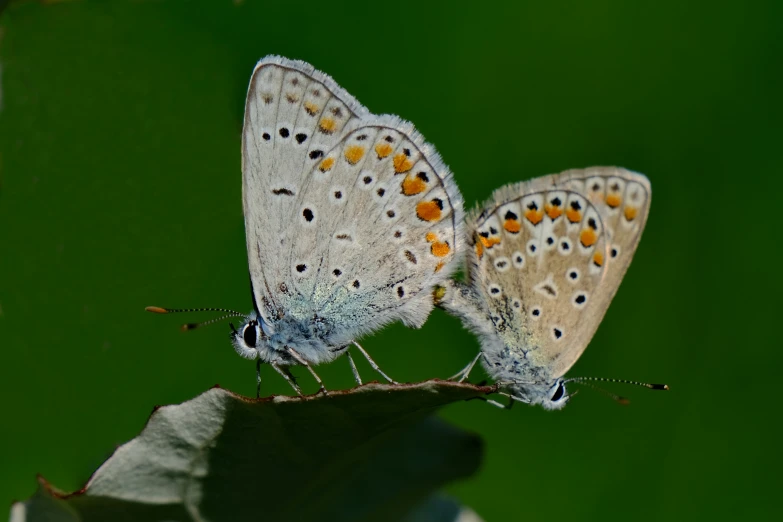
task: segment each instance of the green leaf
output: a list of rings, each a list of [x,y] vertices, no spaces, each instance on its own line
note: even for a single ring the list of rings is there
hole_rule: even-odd
[[[156,408],[141,434],[115,451],[81,491],[65,496],[40,479],[40,489],[30,500],[12,506],[12,522],[31,521],[240,520],[309,521],[322,520],[359,521],[478,520],[448,500],[432,496],[443,484],[475,474],[483,457],[481,439],[431,416],[436,409],[451,402],[481,397],[495,388],[435,380],[414,384],[392,385],[372,383],[350,390],[301,398],[281,396],[252,400],[216,387],[182,404]]]

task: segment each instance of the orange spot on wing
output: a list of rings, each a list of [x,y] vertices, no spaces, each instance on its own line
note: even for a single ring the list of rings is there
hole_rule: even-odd
[[[418,194],[422,192],[426,189],[426,183],[417,176],[412,177],[409,175],[405,177],[402,183],[402,193],[407,196],[410,196]],[[395,159],[395,169],[396,167],[396,157]]]
[[[475,248],[476,253],[479,260],[483,257],[483,250],[482,241],[480,241],[476,243]]]
[[[624,215],[625,217],[628,221],[632,221],[636,217],[637,213],[637,208],[629,206],[626,206],[624,211]]]
[[[521,225],[519,221],[514,219],[507,219],[504,223],[504,227],[508,232],[513,233],[517,233],[521,230]]]
[[[311,116],[313,116],[318,112],[319,108],[318,106],[311,102],[305,102],[304,105],[306,112]]]
[[[485,248],[491,248],[495,245],[500,243],[501,242],[500,238],[496,237],[490,237],[488,238],[481,236],[478,237]]]
[[[403,173],[408,171],[412,168],[413,164],[409,159],[407,155],[403,153],[400,153],[395,156],[393,160],[395,172],[398,173]]]
[[[332,158],[325,158],[321,163],[318,169],[322,172],[326,172],[332,168],[335,162],[336,161]]]
[[[598,252],[594,254],[593,258],[593,262],[596,266],[600,266],[599,267],[603,265],[604,259],[603,254],[599,252]]]
[[[383,159],[391,154],[393,149],[388,143],[380,143],[375,146],[375,151],[379,159]]]
[[[611,194],[607,195],[605,200],[607,205],[612,208],[617,208],[621,203],[621,199],[619,195],[615,194]]]
[[[576,210],[570,209],[566,211],[566,215],[568,219],[571,223],[577,223],[581,221],[581,212],[580,212]]]
[[[436,234],[432,232],[428,232],[425,237],[428,242],[433,242],[437,240],[437,236]]]
[[[542,211],[530,209],[524,213],[527,220],[536,225],[542,221],[544,213]]]
[[[597,240],[597,236],[592,228],[586,228],[582,230],[580,236],[580,240],[581,244],[585,247],[589,247],[595,244]]]
[[[441,242],[437,241],[432,244],[431,249],[432,254],[438,257],[444,257],[449,254],[450,250],[450,245],[446,242]]]
[[[336,123],[334,119],[330,118],[322,118],[319,124],[321,130],[325,133],[329,134],[333,132],[336,128]]]
[[[435,273],[439,272],[443,267],[444,266],[444,262],[440,261],[436,266],[434,270]],[[443,293],[445,294],[445,289]],[[442,296],[441,297],[442,299]]]
[[[345,159],[352,165],[354,165],[360,161],[364,154],[365,148],[361,146],[355,145],[350,146],[346,147],[344,155]]]
[[[560,207],[551,205],[545,205],[545,210],[546,214],[550,217],[550,219],[554,220],[561,216],[562,214],[562,210]]]
[[[441,209],[436,200],[430,201],[423,201],[417,204],[416,210],[418,218],[426,221],[438,221],[441,217]]]

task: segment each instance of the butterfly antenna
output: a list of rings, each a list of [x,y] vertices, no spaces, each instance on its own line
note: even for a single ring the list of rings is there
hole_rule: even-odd
[[[149,312],[161,314],[188,312],[215,311],[224,312],[228,314],[214,319],[196,323],[186,323],[181,326],[181,331],[186,331],[191,330],[233,317],[243,317],[246,315],[233,310],[220,308],[204,308],[182,309],[172,309],[153,306],[149,306],[144,309]]]
[[[620,404],[626,405],[631,402],[626,398],[608,391],[595,385],[587,381],[593,381],[619,383],[630,384],[640,386],[654,390],[664,390],[668,391],[670,388],[665,384],[661,384],[645,383],[636,381],[621,379],[616,379],[596,377],[576,377],[564,381],[565,383],[574,382],[587,386],[608,396]]]
[[[618,383],[630,384],[644,387],[655,390],[670,390],[669,386],[665,384],[659,384],[647,383],[623,379],[618,379],[595,377],[574,377],[576,378],[571,378],[564,381],[565,383],[572,382],[594,381]]]

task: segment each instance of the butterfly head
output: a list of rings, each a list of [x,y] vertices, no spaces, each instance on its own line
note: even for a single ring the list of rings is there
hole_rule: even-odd
[[[542,407],[548,410],[558,410],[563,408],[569,401],[571,396],[567,392],[565,383],[563,379],[557,379],[551,387],[547,390],[540,403]]]
[[[533,385],[530,383],[523,383],[517,382],[510,387],[510,398],[517,401],[532,405],[538,404],[547,410],[558,410],[563,408],[574,394],[568,394],[566,388],[566,381],[559,378],[552,382]]]
[[[259,356],[259,348],[269,336],[268,327],[260,317],[254,311],[244,319],[246,320],[237,328],[231,323],[232,332],[230,335],[234,348],[239,355],[245,358],[254,359]]]

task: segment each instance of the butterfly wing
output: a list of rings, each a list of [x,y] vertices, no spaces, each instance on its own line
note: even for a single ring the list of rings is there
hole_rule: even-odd
[[[281,254],[290,250],[291,234],[291,217],[295,210],[300,190],[313,165],[317,162],[357,125],[367,110],[326,75],[313,69],[309,64],[269,55],[257,63],[250,81],[245,110],[242,148],[243,200],[249,267],[254,295],[260,311],[267,321],[281,316],[286,308],[286,292],[279,285],[288,279],[288,257]]]
[[[506,346],[521,350],[534,367],[548,370],[548,378],[557,378],[566,373],[584,351],[601,321],[634,254],[647,218],[651,195],[649,182],[643,175],[612,167],[597,167],[583,170],[573,170],[504,187],[495,192],[491,202],[467,219],[470,249],[471,280],[477,292],[482,293],[496,330]]]
[[[373,116],[326,76],[299,62],[261,63],[251,81],[245,128],[244,165],[247,242],[256,301],[267,318],[289,314],[305,320],[310,317],[333,325],[330,342],[335,346],[398,318],[415,327],[423,323],[432,307],[429,290],[453,271],[457,253],[462,247],[462,200],[451,175],[435,151],[410,124],[392,116]],[[270,105],[277,99],[281,107],[275,110],[266,108],[265,94],[277,92]],[[323,96],[317,104],[309,98],[317,90]],[[296,78],[301,90],[288,92]],[[284,128],[290,129],[286,138],[279,132]],[[306,137],[297,144],[298,134]]]
[[[310,303],[319,316],[343,325],[344,335],[350,338],[399,318],[411,326],[421,326],[432,308],[430,289],[453,271],[457,253],[462,247],[462,201],[448,170],[434,151],[409,124],[390,115],[369,119],[347,136],[314,167],[301,192],[295,219],[294,239],[289,255],[290,271],[298,301]]]

